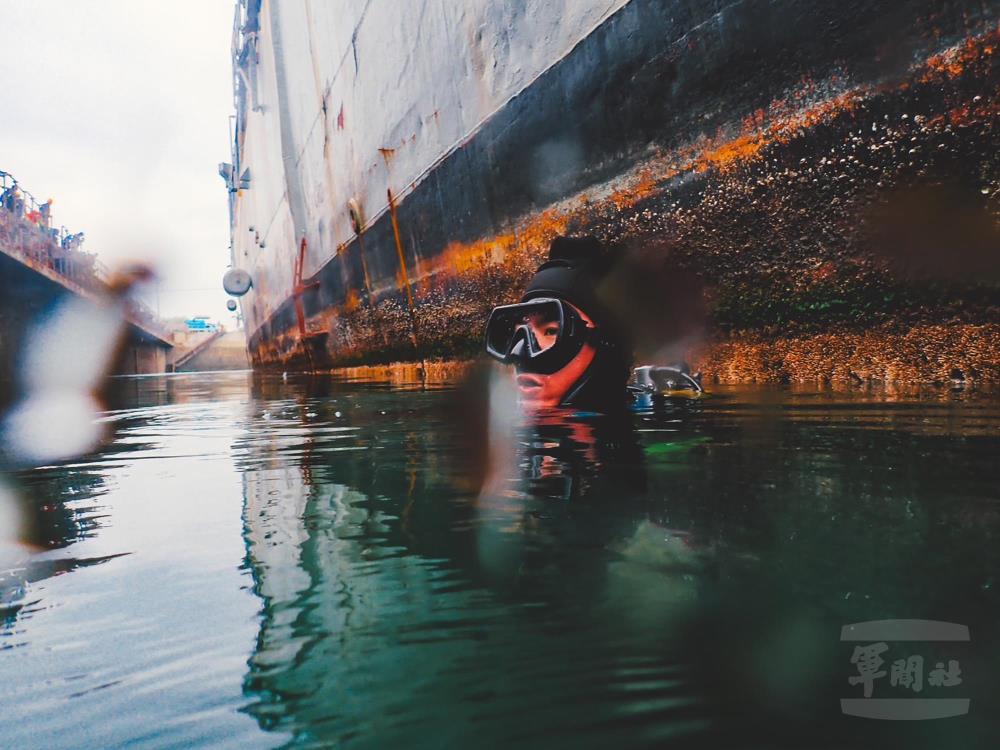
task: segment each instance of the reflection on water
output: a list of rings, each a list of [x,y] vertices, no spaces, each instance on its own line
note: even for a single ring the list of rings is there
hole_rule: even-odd
[[[792,392],[772,389],[720,389],[706,401],[654,405],[623,420],[557,414],[516,433],[516,451],[505,475],[484,494],[469,490],[470,431],[454,421],[453,392],[321,379],[255,379],[233,375],[134,379],[131,407],[110,415],[119,435],[106,452],[73,466],[37,470],[17,478],[23,504],[36,510],[33,557],[22,567],[0,630],[0,676],[21,729],[0,726],[0,737],[52,747],[137,745],[454,746],[788,746],[993,746],[1000,652],[993,634],[998,618],[1000,403],[993,396]],[[919,697],[970,697],[969,716],[926,722],[882,722],[841,716],[839,701],[860,691],[848,685],[852,644],[839,642],[843,624],[887,618],[935,619],[969,625],[971,644],[917,644],[928,657],[961,659],[964,683],[952,688],[926,686]],[[875,688],[878,697],[914,696],[885,677]],[[93,743],[74,741],[74,721],[96,728]],[[37,565],[57,553],[61,568]]]
[[[240,709],[245,703],[239,683],[257,630],[258,600],[251,594],[241,530],[242,487],[229,449],[246,423],[248,392],[246,375],[201,380],[181,377],[123,380],[131,397],[129,407],[103,416],[117,432],[114,441],[100,453],[72,464],[25,471],[7,479],[31,523],[23,534],[20,557],[4,568],[0,583],[6,617],[0,618],[0,748],[243,747],[275,746],[281,737],[266,737]]]

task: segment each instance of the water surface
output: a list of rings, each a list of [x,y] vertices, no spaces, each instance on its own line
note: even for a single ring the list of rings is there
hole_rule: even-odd
[[[105,416],[116,428],[116,440],[98,455],[9,477],[31,519],[25,534],[37,551],[0,578],[0,747],[507,747],[728,746],[732,747],[995,746],[999,670],[1000,400],[970,392],[836,393],[774,388],[717,388],[710,400],[652,407],[621,420],[565,416],[515,432],[516,451],[489,492],[476,492],[478,449],[474,415],[460,412],[452,389],[337,382],[327,378],[263,379],[233,374],[128,379],[127,407]],[[883,668],[916,653],[926,660],[920,694],[887,675],[874,683],[874,698],[970,698],[969,715],[932,721],[888,722],[842,716],[839,699],[861,696],[862,685],[851,686],[853,643],[840,642],[842,625],[889,618],[937,619],[970,626],[971,643],[890,643]],[[938,661],[961,663],[961,685],[933,687],[927,677]]]

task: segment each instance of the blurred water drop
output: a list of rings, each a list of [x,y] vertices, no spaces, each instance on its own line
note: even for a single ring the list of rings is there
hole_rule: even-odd
[[[5,454],[18,465],[38,465],[69,459],[91,451],[99,445],[105,431],[95,421],[103,407],[98,396],[110,371],[125,332],[124,305],[118,300],[103,302],[72,296],[64,299],[32,329],[27,338],[28,344],[19,367],[20,397],[6,416],[0,428]]]
[[[98,389],[113,357],[123,331],[124,311],[120,305],[96,303],[80,297],[69,297],[61,303],[33,329],[27,340],[31,343],[25,353],[19,375],[25,390],[40,392],[59,390],[93,391]]]
[[[93,395],[77,390],[62,389],[41,392],[22,401],[13,408],[4,421],[3,435],[12,458],[19,464],[39,465],[46,464],[85,454],[95,449],[101,442],[104,432],[96,420],[102,407]]]

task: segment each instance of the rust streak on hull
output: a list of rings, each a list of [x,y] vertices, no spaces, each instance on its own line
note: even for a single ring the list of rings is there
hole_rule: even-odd
[[[422,356],[471,356],[479,349],[478,332],[491,306],[515,300],[556,234],[592,232],[606,240],[662,246],[666,261],[705,279],[711,301],[710,342],[696,355],[708,373],[721,380],[944,381],[959,371],[964,379],[997,383],[1000,358],[1000,307],[997,289],[982,278],[915,280],[897,277],[888,269],[879,234],[871,232],[870,209],[917,185],[963,185],[971,190],[968,202],[1000,222],[1000,133],[996,127],[1000,89],[996,67],[1000,28],[994,28],[929,57],[892,82],[848,85],[841,80],[807,81],[724,130],[649,152],[626,174],[495,227],[495,231],[466,241],[450,240],[434,248],[416,246],[412,277],[407,267],[398,214],[411,226],[406,210],[389,192],[389,218],[399,269],[397,294],[372,301],[367,266],[363,265],[365,286],[379,317],[383,346],[345,333],[365,326],[349,297],[315,315],[331,322],[328,355],[334,366],[415,358],[419,330]],[[280,328],[256,348],[256,363],[282,366],[295,358]],[[392,349],[385,341],[410,341],[414,349]]]
[[[387,195],[392,227],[393,236],[399,264],[400,284],[405,290],[410,322],[410,336],[415,354],[419,357],[418,331],[413,294],[407,269],[404,250],[400,233],[394,196],[390,190]]]

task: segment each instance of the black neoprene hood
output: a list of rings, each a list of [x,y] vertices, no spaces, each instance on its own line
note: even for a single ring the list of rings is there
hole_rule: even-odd
[[[605,257],[600,243],[595,237],[556,237],[550,247],[549,260],[542,265],[531,279],[521,301],[542,297],[555,297],[569,302],[581,310],[599,326],[608,322],[608,315],[604,306],[597,297],[595,284],[605,271]]]
[[[611,268],[612,256],[606,252],[600,241],[593,237],[556,237],[550,247],[549,258],[538,270],[527,285],[522,301],[546,297],[558,298],[575,306],[594,322],[599,336],[594,341],[596,353],[592,363],[563,399],[562,404],[602,411],[620,407],[624,402],[625,385],[631,365],[631,349],[624,326],[598,296],[597,286]]]

